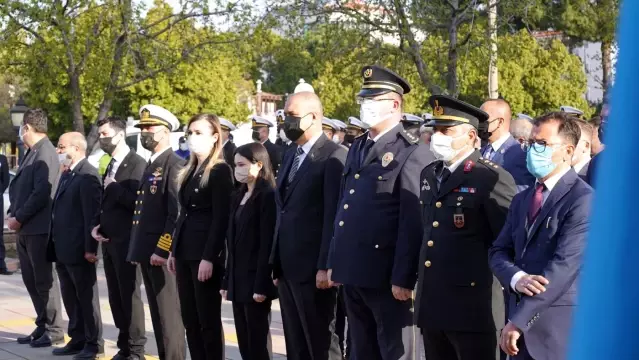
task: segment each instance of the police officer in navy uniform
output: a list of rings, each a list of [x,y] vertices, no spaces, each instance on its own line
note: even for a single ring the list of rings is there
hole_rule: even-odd
[[[427,146],[417,146],[418,138],[405,131],[401,123],[403,96],[410,91],[410,86],[403,78],[391,71],[377,66],[367,66],[362,69],[363,84],[357,98],[361,106],[361,120],[371,127],[369,131],[355,140],[347,157],[342,181],[341,200],[337,212],[329,256],[330,275],[333,285],[343,284],[347,313],[352,340],[351,359],[375,359],[392,360],[417,358],[412,308],[412,290],[415,286],[422,229],[419,212],[419,174],[434,158]]]
[[[176,178],[185,161],[172,151],[170,144],[170,132],[178,129],[179,121],[171,112],[157,105],[145,105],[140,110],[140,122],[135,126],[141,128],[140,140],[143,147],[152,153],[140,184],[133,214],[131,239],[127,261],[139,263],[149,304],[153,327],[160,359],[173,360],[184,360],[186,355],[185,332],[180,313],[175,277],[169,273],[166,264],[172,243],[172,238],[178,213],[178,190]]]
[[[498,165],[482,158],[474,146],[478,137],[478,128],[485,129],[489,114],[475,107],[448,96],[438,95],[430,97],[430,103],[434,110],[433,118],[428,125],[434,127],[435,132],[432,137],[431,149],[438,160],[422,170],[420,178],[422,213],[424,227],[422,247],[420,253],[419,278],[416,302],[416,320],[423,333],[426,358],[430,360],[490,360],[499,359],[498,335],[505,323],[502,287],[491,272],[488,263],[487,252],[504,225],[510,203],[517,190],[512,176]]]
[[[348,123],[346,128],[346,132],[344,142],[345,145],[349,148],[351,147],[357,137],[361,136],[362,134],[368,130],[369,126],[365,124],[357,118],[352,116],[348,118]]]

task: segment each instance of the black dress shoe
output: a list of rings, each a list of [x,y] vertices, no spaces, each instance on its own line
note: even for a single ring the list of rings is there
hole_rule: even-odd
[[[34,340],[40,337],[44,334],[45,330],[43,329],[36,328],[30,335],[22,337],[17,337],[17,342],[20,344],[29,344]]]
[[[84,347],[84,343],[69,343],[64,346],[65,347],[54,349],[52,352],[53,355],[60,356],[74,355],[79,353],[82,351]]]
[[[6,269],[0,269],[0,275],[11,275],[14,273],[12,272],[5,268]]]
[[[140,358],[136,355],[132,355],[126,356],[122,354],[119,353],[115,355],[111,360],[139,360]]]
[[[48,347],[53,345],[60,344],[64,342],[64,338],[62,337],[53,339],[46,333],[37,339],[32,341],[29,345],[34,348],[39,348]]]
[[[104,351],[100,352],[91,351],[86,349],[85,349],[73,357],[73,360],[93,360],[101,358],[105,357],[104,356]]]

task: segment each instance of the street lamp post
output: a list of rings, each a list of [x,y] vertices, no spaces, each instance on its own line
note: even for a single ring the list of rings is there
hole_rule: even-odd
[[[20,166],[23,157],[24,151],[24,145],[22,141],[19,136],[19,130],[23,123],[24,115],[29,108],[21,96],[16,103],[10,110],[10,115],[12,124],[17,136],[16,145],[18,156],[17,162]]]

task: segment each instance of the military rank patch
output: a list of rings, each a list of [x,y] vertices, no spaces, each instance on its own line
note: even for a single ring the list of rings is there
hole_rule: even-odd
[[[164,233],[160,238],[158,242],[157,247],[165,251],[170,251],[171,246],[172,242],[172,237],[169,233]]]
[[[464,173],[470,173],[472,170],[475,164],[472,160],[467,160],[464,165]]]

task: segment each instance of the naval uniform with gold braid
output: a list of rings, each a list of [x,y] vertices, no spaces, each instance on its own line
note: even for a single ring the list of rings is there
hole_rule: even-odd
[[[479,151],[473,151],[439,186],[437,182],[443,178],[434,172],[441,161],[434,162],[423,170],[420,178],[422,213],[424,228],[420,260],[419,280],[416,301],[416,317],[418,326],[422,329],[427,360],[499,360],[498,333],[505,323],[502,287],[489,268],[487,251],[499,234],[505,222],[510,203],[517,190],[512,176],[499,166],[480,157]]]
[[[417,345],[412,312],[412,301],[397,301],[390,290],[392,285],[413,290],[417,279],[418,254],[421,241],[422,228],[419,216],[419,175],[422,169],[434,159],[427,146],[417,145],[418,139],[405,131],[400,123],[389,131],[376,140],[364,158],[363,152],[368,138],[368,133],[356,138],[348,154],[342,181],[341,199],[335,219],[334,233],[329,254],[329,267],[332,271],[332,280],[343,285],[352,346],[349,358],[359,360],[384,360],[415,359]]]
[[[182,323],[176,286],[175,277],[167,271],[166,266],[152,266],[149,261],[153,253],[167,259],[172,243],[172,237],[178,213],[178,192],[176,180],[177,174],[183,165],[183,160],[174,153],[171,149],[167,148],[147,167],[141,180],[134,211],[132,228],[131,243],[129,248],[128,261],[140,263],[145,287],[147,295],[160,359],[174,360],[185,358],[185,331]]]

